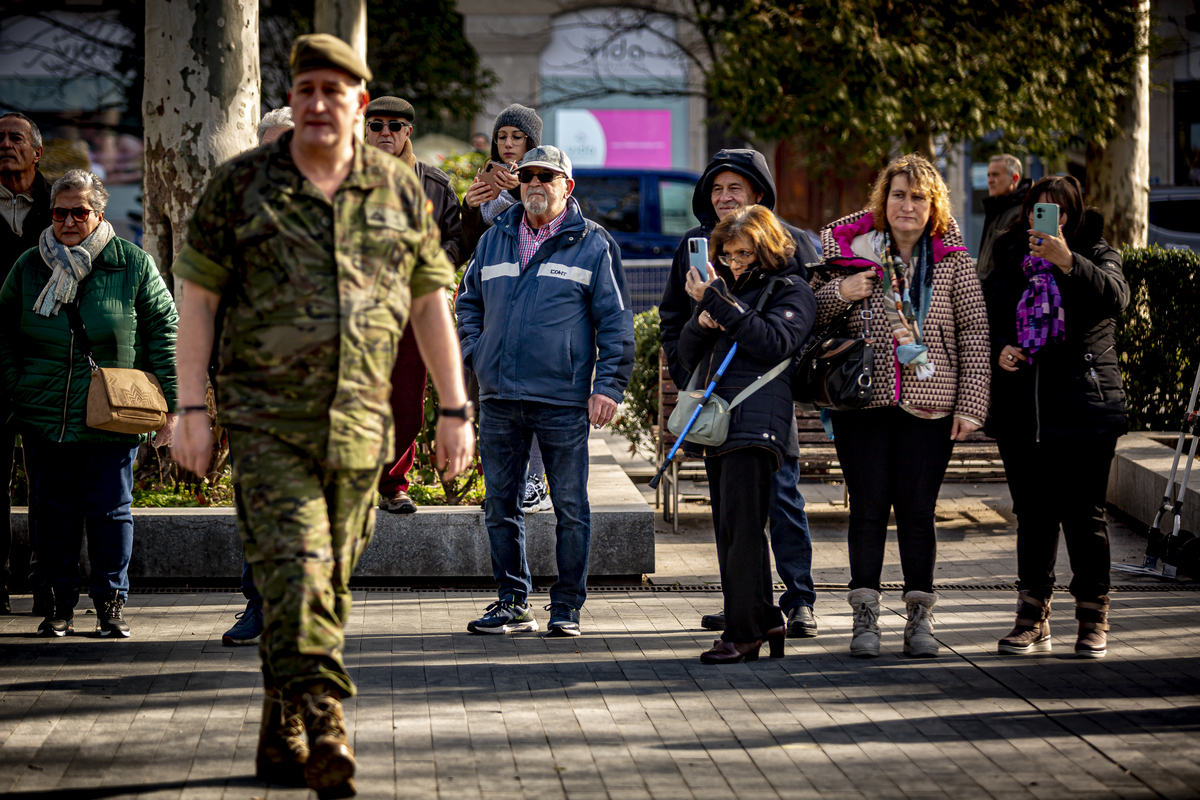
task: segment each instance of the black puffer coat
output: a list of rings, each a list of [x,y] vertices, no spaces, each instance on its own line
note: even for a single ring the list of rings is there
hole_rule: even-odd
[[[680,389],[686,384],[690,376],[681,364],[677,351],[682,328],[695,311],[695,304],[685,290],[687,273],[690,265],[687,244],[689,238],[708,238],[718,221],[711,197],[714,178],[723,171],[732,171],[748,178],[764,191],[759,204],[773,211],[776,203],[776,188],[764,156],[757,151],[746,149],[724,149],[717,152],[698,182],[693,195],[693,212],[700,225],[686,232],[676,250],[659,309],[662,341],[672,379]],[[797,247],[796,256],[802,281],[807,279],[806,264],[820,261],[820,255],[805,233],[777,217],[782,227],[792,238]]]
[[[1115,319],[1129,304],[1130,292],[1122,271],[1121,255],[1102,238],[1103,220],[1099,214],[1087,211],[1077,234],[1066,238],[1075,260],[1072,274],[1054,273],[1064,311],[1066,335],[1063,341],[1049,344],[1034,355],[1032,364],[1023,364],[1014,374],[995,365],[1004,345],[1017,346],[1016,307],[1028,284],[1021,265],[1028,252],[1028,229],[1022,224],[1002,235],[996,242],[994,269],[983,284],[992,338],[992,397],[986,431],[992,436],[1036,440],[1049,436],[1119,435],[1128,431],[1123,388],[1114,341]]]
[[[735,280],[727,268],[717,265],[721,276],[707,293],[683,328],[677,348],[681,364],[688,372],[699,370],[698,390],[703,391],[735,341],[739,347],[715,392],[727,402],[783,360],[795,354],[808,338],[816,313],[815,295],[803,278],[802,266],[792,257],[783,268],[774,272],[755,269]],[[726,443],[714,447],[684,446],[691,455],[711,456],[748,446],[765,446],[777,455],[777,469],[783,455],[799,456],[794,407],[790,387],[793,364],[734,409]],[[754,310],[760,295],[776,276],[780,278],[760,315]],[[701,311],[707,311],[725,330],[702,328],[697,320]]]

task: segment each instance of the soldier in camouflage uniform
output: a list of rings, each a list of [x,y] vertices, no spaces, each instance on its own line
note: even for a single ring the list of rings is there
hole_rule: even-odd
[[[455,280],[417,179],[399,160],[353,140],[368,98],[362,82],[371,76],[360,56],[334,36],[299,36],[292,50],[294,131],[219,167],[189,223],[187,243],[172,268],[183,281],[178,369],[182,418],[174,455],[185,467],[203,473],[211,453],[211,437],[204,408],[205,374],[218,304],[225,305],[216,388],[220,420],[229,430],[238,524],[259,592],[264,596],[265,629],[260,647],[266,695],[257,762],[260,779],[310,787],[323,799],[353,795],[354,757],[346,738],[340,700],[356,690],[342,662],[343,631],[351,606],[349,575],[369,543],[375,520],[373,501],[382,463],[392,457],[390,377],[399,339],[410,314],[420,348],[444,403],[438,433],[439,459],[451,475],[465,467],[472,453],[471,410],[464,393],[458,348],[443,289]]]

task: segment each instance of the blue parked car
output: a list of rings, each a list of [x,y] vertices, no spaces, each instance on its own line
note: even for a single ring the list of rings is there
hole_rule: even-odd
[[[634,313],[640,313],[659,303],[665,285],[673,256],[683,235],[698,224],[692,213],[692,200],[699,173],[685,171],[579,168],[574,170],[575,187],[573,195],[580,203],[584,216],[604,226],[621,248],[622,260],[630,288]]]

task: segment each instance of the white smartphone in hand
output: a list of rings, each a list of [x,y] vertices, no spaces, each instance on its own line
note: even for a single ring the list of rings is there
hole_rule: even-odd
[[[688,239],[688,250],[690,266],[696,268],[702,281],[708,281],[708,239],[698,237]]]

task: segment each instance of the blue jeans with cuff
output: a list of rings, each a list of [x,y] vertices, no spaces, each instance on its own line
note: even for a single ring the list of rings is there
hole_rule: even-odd
[[[771,548],[775,558],[776,569],[786,588],[779,600],[779,606],[785,615],[798,606],[805,605],[811,607],[815,604],[816,595],[811,571],[812,557],[812,545],[804,499],[798,488],[800,466],[799,459],[785,455],[780,468],[773,474],[770,503],[768,512]]]
[[[587,408],[526,401],[483,400],[480,407],[479,437],[486,492],[484,505],[494,576],[499,585],[499,598],[511,597],[523,605],[533,588],[525,548],[524,512],[521,507],[525,492],[532,436],[536,435],[543,457],[556,519],[556,556],[558,576],[550,591],[551,603],[580,609],[585,601],[590,538],[590,509],[586,495],[589,466]]]

